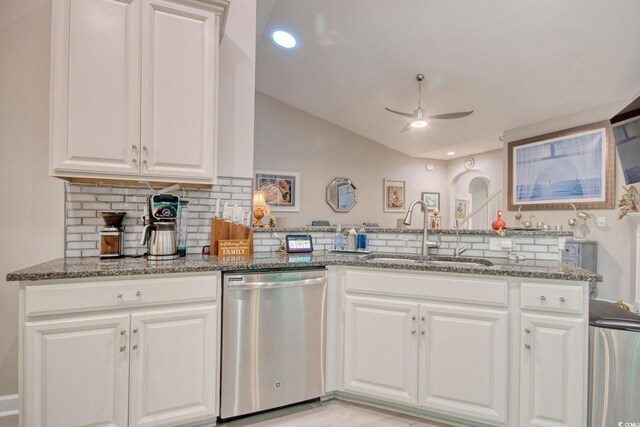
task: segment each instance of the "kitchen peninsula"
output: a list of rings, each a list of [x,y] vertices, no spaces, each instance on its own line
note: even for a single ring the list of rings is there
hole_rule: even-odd
[[[120,425],[176,425],[214,419],[219,413],[221,274],[230,271],[321,267],[328,268],[326,375],[325,397],[352,400],[450,422],[502,426],[534,423],[540,418],[557,420],[559,425],[581,425],[585,422],[586,394],[586,374],[586,323],[589,281],[602,279],[599,275],[554,261],[432,257],[428,263],[418,256],[385,254],[383,258],[318,251],[311,254],[258,253],[252,256],[226,258],[190,255],[180,260],[154,264],[139,258],[105,261],[94,258],[61,258],[8,274],[7,281],[20,281],[20,330],[21,408],[24,426],[36,426],[48,420],[71,424],[80,416],[83,420],[120,421]],[[115,403],[107,408],[86,402],[80,411],[76,406],[83,396],[96,395]],[[541,391],[540,377],[559,371],[555,386]],[[107,368],[93,372],[96,362]],[[178,396],[168,391],[178,388],[184,391]]]

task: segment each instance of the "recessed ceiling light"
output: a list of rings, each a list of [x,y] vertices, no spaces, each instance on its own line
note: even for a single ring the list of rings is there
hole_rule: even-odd
[[[271,38],[274,43],[279,47],[284,49],[291,50],[295,48],[298,44],[296,38],[290,33],[284,30],[280,29],[276,29],[271,32]]]
[[[446,153],[448,154],[446,155],[455,155],[455,152],[451,151]]]
[[[428,124],[428,122],[424,120],[418,120],[411,122],[410,126],[414,128],[419,128],[426,127]]]

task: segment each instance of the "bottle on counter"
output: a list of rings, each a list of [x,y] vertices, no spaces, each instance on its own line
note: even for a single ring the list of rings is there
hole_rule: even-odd
[[[346,250],[352,251],[356,250],[356,239],[357,233],[355,229],[351,228],[349,231],[347,238],[346,245]]]
[[[340,225],[338,225],[334,236],[334,248],[337,250],[344,250],[345,248],[345,237],[342,232],[342,229]]]
[[[365,251],[367,248],[367,239],[366,232],[363,224],[358,231],[356,237],[356,249],[359,250]]]

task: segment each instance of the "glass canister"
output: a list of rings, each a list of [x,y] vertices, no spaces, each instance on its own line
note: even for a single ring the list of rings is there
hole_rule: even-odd
[[[188,210],[189,201],[185,200],[180,200],[179,203],[178,215],[176,227],[177,236],[178,255],[182,257],[186,256],[187,226],[188,222]]]

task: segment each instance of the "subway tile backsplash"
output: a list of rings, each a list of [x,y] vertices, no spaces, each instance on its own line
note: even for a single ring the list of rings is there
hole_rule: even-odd
[[[546,260],[557,261],[561,259],[561,254],[559,250],[560,237],[543,237],[509,236],[513,244],[512,250],[494,251],[490,249],[490,239],[498,237],[489,231],[484,235],[478,235],[460,234],[461,245],[467,248],[463,255],[469,257],[482,257],[507,258],[510,253],[518,254],[529,260]],[[367,233],[368,243],[368,249],[375,252],[417,255],[421,253],[422,239],[421,229],[414,232],[395,233],[391,232],[375,232]],[[254,252],[271,252],[277,249],[279,242],[275,235],[267,229],[261,229],[254,233]],[[312,236],[314,250],[331,250],[333,246],[333,239],[334,231],[312,231],[308,233]],[[456,246],[456,236],[449,234],[444,234],[440,237],[441,243],[440,248],[428,250],[431,255],[438,255],[451,256]],[[430,240],[437,240],[436,231],[429,235]],[[278,237],[283,238],[288,233],[280,230]]]
[[[124,220],[124,255],[143,255],[146,251],[146,246],[139,245],[143,226],[141,218],[143,214],[148,195],[156,193],[161,187],[150,188],[146,185],[119,185],[97,184],[65,183],[65,257],[82,257],[99,256],[99,233],[105,222],[98,216],[101,211],[125,211],[127,215]],[[228,202],[229,206],[237,205],[243,207],[245,211],[250,211],[253,183],[251,178],[218,177],[217,183],[213,189],[195,189],[177,190],[173,193],[189,201],[189,218],[187,236],[187,253],[200,253],[203,246],[208,245],[210,240],[210,219],[214,214],[216,198]]]

